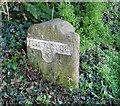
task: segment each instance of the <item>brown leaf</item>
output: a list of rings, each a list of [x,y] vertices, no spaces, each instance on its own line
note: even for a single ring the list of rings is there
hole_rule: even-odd
[[[0,87],[0,89],[3,89],[5,87]]]
[[[4,60],[0,58],[1,63],[2,61]]]
[[[28,48],[30,48],[30,45],[28,45]]]
[[[16,82],[18,82],[18,83],[22,81],[19,79],[17,79]]]
[[[33,69],[32,68],[31,66],[29,70]]]
[[[26,91],[29,93],[31,93],[31,90],[28,88],[26,88]]]
[[[15,82],[15,79],[11,79],[11,82]]]
[[[8,50],[3,50],[2,52],[6,53],[10,51]]]
[[[38,69],[33,70],[36,71],[38,71]]]

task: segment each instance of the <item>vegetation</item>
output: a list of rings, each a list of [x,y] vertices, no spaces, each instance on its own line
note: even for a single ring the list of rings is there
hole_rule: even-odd
[[[119,37],[120,31],[119,27],[120,23],[120,18],[119,3],[75,3],[71,2],[57,3],[45,3],[41,2],[37,3],[27,3],[23,2],[18,3],[8,3],[9,11],[9,22],[8,19],[8,15],[3,14],[3,24],[4,22],[3,31],[2,37],[4,41],[2,46],[3,50],[3,54],[1,58],[3,67],[2,72],[2,99],[1,97],[2,104],[16,103],[17,104],[50,104],[48,103],[57,104],[74,104],[78,103],[83,104],[81,103],[88,104],[120,104],[120,64],[119,60],[120,46],[119,42],[120,36]],[[54,19],[55,18],[59,18],[67,21],[71,23],[74,27],[76,31],[80,36],[80,63],[79,72],[80,76],[79,83],[80,88],[77,91],[77,93],[69,92],[64,88],[57,86],[56,84],[45,79],[40,72],[31,65],[29,63],[26,53],[27,53],[26,48],[26,36],[27,36],[26,32],[30,25],[47,21]],[[7,10],[6,5],[3,5],[6,12]]]

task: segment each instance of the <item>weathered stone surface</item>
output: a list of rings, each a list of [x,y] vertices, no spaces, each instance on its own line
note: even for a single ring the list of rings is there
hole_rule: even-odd
[[[74,32],[76,31],[75,30],[71,24],[65,21],[58,19],[54,19],[54,20],[38,24],[33,25],[28,29],[27,46],[27,54],[29,59],[31,63],[32,64],[39,69],[43,73],[44,77],[48,79],[56,82],[57,84],[62,86],[68,88],[71,86],[73,86],[73,88],[78,88],[79,76],[79,70],[78,72],[79,64],[79,46],[80,38],[78,34]]]

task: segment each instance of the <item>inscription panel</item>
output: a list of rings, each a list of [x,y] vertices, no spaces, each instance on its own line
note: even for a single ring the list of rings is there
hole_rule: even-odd
[[[34,49],[39,50],[42,52],[42,56],[45,61],[49,63],[50,61],[51,63],[56,53],[66,55],[71,55],[72,47],[72,45],[70,44],[66,44],[57,42],[49,41],[42,40],[30,38],[27,37],[27,47],[30,48]]]

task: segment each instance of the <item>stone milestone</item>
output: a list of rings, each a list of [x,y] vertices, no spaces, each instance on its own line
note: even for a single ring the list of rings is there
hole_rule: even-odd
[[[45,78],[55,82],[56,83],[61,86],[67,88],[71,87],[71,86],[76,89],[77,87],[78,89],[79,75],[79,46],[80,38],[79,36],[75,31],[74,27],[69,23],[60,19],[55,19],[50,21],[32,25],[28,30],[27,45],[27,54],[30,62],[34,67],[39,69],[43,74]]]

